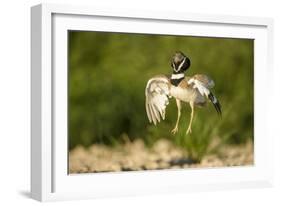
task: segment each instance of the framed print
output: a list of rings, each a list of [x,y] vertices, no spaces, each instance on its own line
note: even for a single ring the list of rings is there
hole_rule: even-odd
[[[183,13],[164,13],[141,11],[132,11],[47,4],[31,7],[32,69],[32,110],[31,193],[33,198],[42,201],[89,198],[156,193],[166,193],[254,187],[272,186],[272,145],[273,137],[269,130],[268,113],[272,72],[272,20],[267,18],[202,15]]]

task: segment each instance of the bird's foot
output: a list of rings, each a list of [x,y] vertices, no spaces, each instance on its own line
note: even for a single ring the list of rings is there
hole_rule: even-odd
[[[176,126],[171,132],[173,135],[177,133],[178,131],[178,127]]]
[[[191,127],[189,127],[186,132],[186,136],[187,135],[192,133]]]

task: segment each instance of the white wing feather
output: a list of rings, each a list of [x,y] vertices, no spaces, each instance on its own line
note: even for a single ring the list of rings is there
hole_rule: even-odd
[[[145,92],[146,98],[146,110],[149,121],[149,122],[153,122],[156,126],[157,122],[160,122],[162,117],[163,121],[165,118],[165,111],[166,107],[169,103],[168,96],[170,95],[169,86],[169,81],[167,77],[163,76],[158,76],[150,79],[147,83]]]
[[[199,92],[202,96],[204,96],[208,97],[209,93],[210,95],[210,90],[209,90],[207,85],[206,85],[202,82],[196,79],[192,78],[188,81],[188,84],[192,84],[193,82],[193,88],[195,89],[197,88]]]

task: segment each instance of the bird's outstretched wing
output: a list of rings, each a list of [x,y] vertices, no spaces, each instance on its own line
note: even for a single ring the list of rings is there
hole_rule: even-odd
[[[146,104],[146,110],[149,121],[149,122],[153,122],[156,126],[157,122],[160,122],[161,118],[161,116],[164,121],[165,117],[165,111],[166,107],[169,103],[169,101],[168,97],[170,94],[170,83],[168,78],[164,75],[158,75],[148,80],[145,91],[146,101],[145,106]]]
[[[214,81],[207,76],[205,75],[198,74],[196,75],[195,75],[188,80],[188,84],[193,85],[194,90],[195,89],[198,89],[199,93],[203,96],[209,97],[208,96],[210,92],[210,88],[214,87]]]
[[[188,84],[194,85],[193,86],[194,90],[196,88],[202,96],[206,96],[213,104],[218,114],[221,115],[221,106],[218,100],[213,94],[213,93],[209,90],[215,86],[214,81],[206,75],[198,74],[196,75],[195,75],[188,80]]]
[[[192,81],[197,83],[197,82],[201,83],[199,84],[209,89],[213,88],[215,85],[214,81],[209,77],[207,75],[201,74],[197,74],[192,77],[191,78],[189,81]]]

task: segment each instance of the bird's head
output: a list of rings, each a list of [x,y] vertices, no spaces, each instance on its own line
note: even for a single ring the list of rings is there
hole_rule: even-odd
[[[190,66],[191,64],[190,59],[186,56],[181,51],[177,51],[172,57],[171,62],[171,66],[173,69],[173,73],[176,74],[182,73],[186,71]]]

